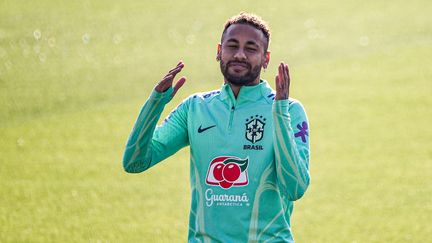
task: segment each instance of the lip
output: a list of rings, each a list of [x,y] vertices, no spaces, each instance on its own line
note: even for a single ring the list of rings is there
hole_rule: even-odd
[[[247,63],[237,62],[231,62],[227,65],[230,67],[236,68],[247,69],[249,68],[249,65]]]

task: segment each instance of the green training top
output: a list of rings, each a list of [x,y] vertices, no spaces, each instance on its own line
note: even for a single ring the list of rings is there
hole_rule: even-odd
[[[143,107],[127,142],[123,163],[124,169],[131,173],[138,173],[146,170],[186,146],[190,145],[190,177],[192,197],[190,212],[188,242],[293,242],[290,224],[290,218],[293,208],[293,202],[304,194],[309,184],[309,136],[307,116],[301,103],[295,99],[283,100],[275,100],[275,93],[265,80],[261,80],[260,84],[253,86],[242,86],[236,100],[229,85],[225,84],[220,90],[192,95],[183,101],[164,121],[160,126],[156,126],[165,105],[171,100],[172,88],[163,93],[153,92]]]

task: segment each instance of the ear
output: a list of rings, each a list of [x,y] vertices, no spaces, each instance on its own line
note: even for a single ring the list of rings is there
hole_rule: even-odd
[[[270,51],[267,51],[265,54],[265,59],[263,64],[263,68],[266,69],[269,63],[270,59]]]
[[[217,51],[216,60],[219,61],[221,60],[221,45],[220,42],[217,46]]]

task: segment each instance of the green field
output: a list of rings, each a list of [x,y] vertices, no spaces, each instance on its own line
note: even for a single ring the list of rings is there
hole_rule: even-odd
[[[125,143],[139,110],[156,82],[181,58],[186,64],[183,73],[189,80],[165,111],[164,116],[178,103],[192,93],[220,88],[223,81],[215,55],[224,20],[243,10],[257,13],[269,22],[272,32],[272,58],[268,69],[262,76],[273,84],[278,62],[289,62],[292,79],[291,95],[302,101],[308,113],[311,125],[311,185],[304,198],[296,202],[292,223],[295,239],[299,242],[430,242],[432,231],[432,20],[432,2],[428,0],[400,1],[366,0],[286,1],[42,1],[0,0],[0,242],[186,242],[190,199],[188,148],[144,173],[135,175],[124,173],[122,166],[122,155]]]

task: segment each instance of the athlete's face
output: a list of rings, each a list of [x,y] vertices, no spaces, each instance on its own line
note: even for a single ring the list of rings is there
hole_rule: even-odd
[[[266,51],[267,40],[261,31],[247,24],[234,24],[228,28],[222,38],[222,43],[218,45],[218,49],[217,58],[220,62],[221,73],[224,75],[225,81],[237,86],[248,85],[254,85],[259,83],[260,72],[262,67],[266,68],[269,61],[270,53]]]

